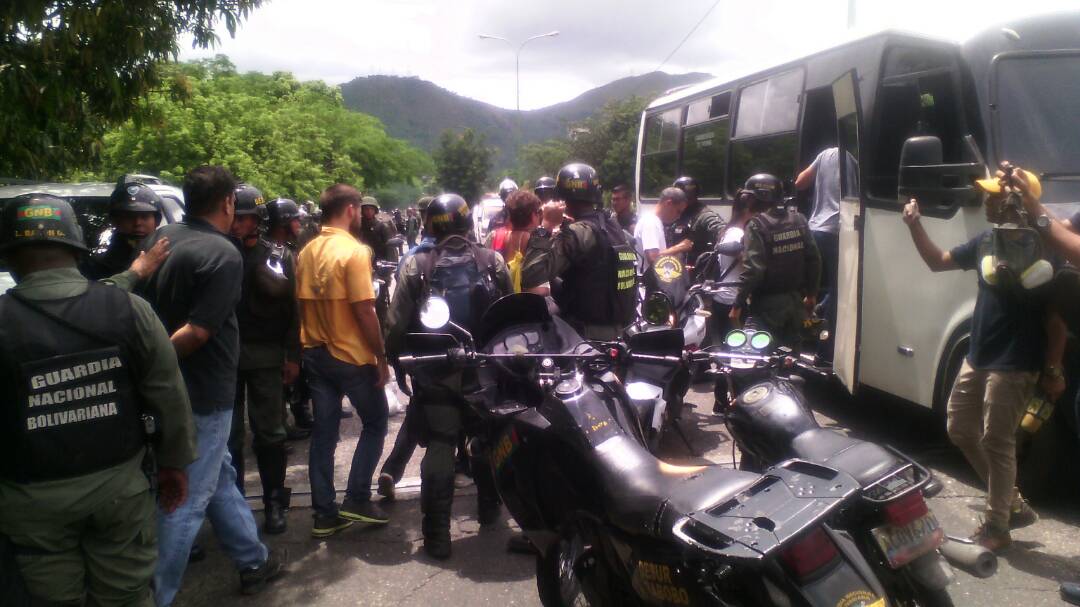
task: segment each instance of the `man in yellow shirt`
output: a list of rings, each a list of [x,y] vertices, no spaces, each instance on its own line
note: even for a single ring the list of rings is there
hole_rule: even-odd
[[[297,265],[297,293],[301,318],[301,337],[304,364],[312,397],[314,421],[309,454],[309,472],[314,513],[313,537],[328,537],[358,522],[383,525],[389,519],[371,500],[371,480],[382,451],[387,428],[388,408],[383,388],[389,376],[380,325],[375,309],[375,298],[372,280],[372,250],[352,236],[359,229],[361,196],[354,187],[338,183],[322,193],[320,201],[323,216],[321,233],[301,250]],[[364,425],[352,461],[344,502],[338,507],[334,483],[334,456],[339,434],[341,401],[347,395]]]

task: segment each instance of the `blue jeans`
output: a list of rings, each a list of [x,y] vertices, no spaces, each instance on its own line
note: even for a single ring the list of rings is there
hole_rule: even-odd
[[[165,607],[171,604],[181,584],[191,548],[205,518],[209,518],[219,543],[240,570],[262,565],[268,557],[267,547],[260,542],[256,523],[250,508],[236,487],[236,476],[227,447],[232,422],[233,410],[229,409],[208,414],[194,414],[198,458],[187,467],[189,498],[171,514],[159,513],[158,528],[159,557],[154,577],[155,600],[158,607]]]
[[[370,500],[372,478],[383,449],[388,420],[388,406],[384,390],[375,386],[378,376],[377,368],[372,365],[358,366],[335,359],[325,347],[304,349],[303,361],[312,400],[314,421],[309,449],[309,476],[311,487],[313,509],[316,515],[335,516],[338,510],[334,480],[334,458],[339,435],[341,403],[344,396],[348,396],[362,423],[362,431],[352,459],[345,496],[347,501],[361,502]]]

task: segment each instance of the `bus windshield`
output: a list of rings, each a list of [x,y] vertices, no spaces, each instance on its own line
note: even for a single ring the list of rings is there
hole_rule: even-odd
[[[997,124],[999,157],[1037,171],[1044,181],[1044,200],[1048,202],[1080,202],[1080,119],[1080,54],[1069,53],[1052,55],[1038,54],[1004,57],[997,62]]]

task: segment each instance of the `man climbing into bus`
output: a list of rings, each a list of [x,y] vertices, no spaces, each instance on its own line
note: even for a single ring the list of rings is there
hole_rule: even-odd
[[[776,176],[762,173],[749,177],[743,189],[753,196],[753,217],[746,223],[744,241],[744,268],[741,285],[729,314],[733,321],[738,322],[747,308],[758,329],[770,332],[778,343],[794,348],[798,345],[806,310],[812,310],[815,304],[821,269],[820,257],[804,216],[786,207],[781,182]]]
[[[998,179],[985,179],[975,182],[985,194],[986,216],[995,227],[946,252],[933,242],[922,225],[919,204],[914,198],[904,207],[903,220],[908,225],[916,248],[929,269],[935,272],[958,269],[978,271],[978,292],[972,322],[969,352],[959,372],[947,404],[949,438],[962,452],[987,486],[987,516],[971,538],[993,552],[1011,546],[1011,530],[1034,524],[1039,518],[1015,488],[1017,468],[1015,435],[1026,406],[1037,385],[1051,402],[1059,398],[1065,387],[1062,370],[1065,335],[1059,322],[1048,322],[1045,297],[1032,289],[1021,273],[1032,265],[1022,261],[1023,268],[1012,268],[1008,244],[1022,237],[1023,224],[1017,207],[1006,203],[1013,187],[1003,188]],[[1034,174],[1022,172],[1026,189],[1036,201],[1042,188]]]

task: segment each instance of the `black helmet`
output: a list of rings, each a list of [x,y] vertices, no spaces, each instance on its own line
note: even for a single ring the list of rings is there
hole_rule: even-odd
[[[543,202],[547,202],[554,198],[556,183],[552,177],[544,175],[537,180],[534,189],[535,195]]]
[[[697,182],[691,177],[687,176],[683,176],[676,179],[671,186],[682,190],[686,195],[689,202],[693,202],[697,200],[699,192],[699,188]]]
[[[780,179],[773,175],[765,173],[760,173],[750,177],[745,183],[744,189],[753,195],[756,200],[762,203],[780,207],[784,202],[783,185]]]
[[[450,235],[465,235],[472,227],[472,220],[467,202],[461,196],[451,193],[446,193],[438,196],[431,201],[427,208],[427,218],[430,222],[432,234],[438,240]]]
[[[266,207],[270,226],[273,227],[301,217],[300,208],[295,201],[285,198],[277,198],[267,203]]]
[[[568,204],[575,202],[581,202],[596,205],[601,202],[601,185],[596,172],[591,166],[581,163],[572,163],[561,168],[557,176],[555,191],[558,198]]]
[[[44,243],[62,244],[82,252],[88,251],[83,239],[82,230],[77,221],[73,208],[66,200],[52,195],[39,193],[29,193],[12,198],[5,203],[0,220],[0,254],[25,244]]]
[[[515,181],[507,177],[508,178],[503,179],[499,185],[498,196],[505,202],[511,193],[519,189]]]
[[[235,207],[235,215],[239,216],[244,215],[258,215],[261,220],[265,215],[265,201],[261,192],[253,186],[242,183],[237,186],[235,193],[236,198]]]
[[[156,222],[161,223],[163,202],[159,195],[150,187],[140,182],[132,182],[128,181],[117,184],[109,199],[109,214],[124,212],[152,213],[156,214]]]

